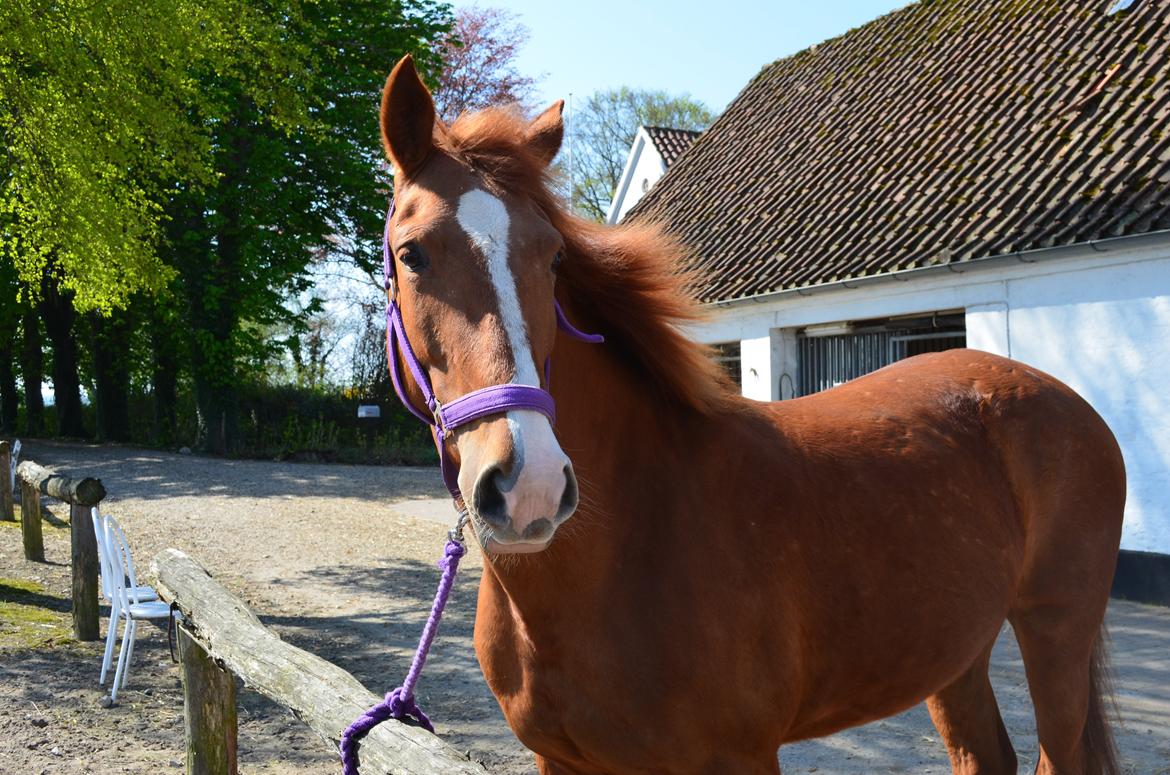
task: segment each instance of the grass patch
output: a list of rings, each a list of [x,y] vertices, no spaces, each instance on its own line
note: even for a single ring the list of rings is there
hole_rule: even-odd
[[[41,585],[27,580],[0,577],[0,653],[52,647],[73,642],[69,601],[47,594]]]
[[[68,506],[64,507],[65,518],[58,517],[53,510],[42,505],[42,517],[41,522],[42,534],[52,531],[62,531],[67,533],[71,530],[68,516]],[[21,517],[21,505],[17,503],[14,507],[15,519],[11,521],[0,519],[0,528],[8,528],[20,532],[22,524]],[[55,509],[63,504],[54,504]]]

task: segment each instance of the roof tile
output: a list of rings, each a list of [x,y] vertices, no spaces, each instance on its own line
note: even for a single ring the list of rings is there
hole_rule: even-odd
[[[696,131],[664,127],[646,126],[644,128],[668,169],[687,149],[701,133]]]
[[[1111,0],[925,0],[764,68],[682,158],[669,158],[670,169],[627,217],[662,221],[692,247],[707,281],[699,290],[704,301],[729,300],[851,277],[1164,228],[1170,223],[1170,125],[1170,0],[1141,0],[1127,12],[1105,16]]]

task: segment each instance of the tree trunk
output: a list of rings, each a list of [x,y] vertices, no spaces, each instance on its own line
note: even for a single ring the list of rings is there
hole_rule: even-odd
[[[231,451],[235,444],[238,406],[236,391],[236,346],[232,337],[238,323],[238,270],[239,248],[238,205],[234,202],[222,203],[216,198],[217,226],[209,225],[204,214],[208,206],[208,195],[201,194],[188,197],[175,197],[169,209],[170,221],[168,232],[173,264],[180,270],[181,282],[177,285],[185,306],[183,323],[173,325],[182,332],[194,387],[198,417],[198,446],[210,452],[221,454]],[[176,375],[172,365],[161,358],[156,363],[157,388],[169,389],[168,379]],[[218,185],[221,189],[232,185],[226,174]],[[155,395],[158,402],[170,398],[161,391]],[[161,403],[156,403],[156,412],[164,409]]]
[[[53,382],[58,425],[57,434],[62,436],[83,438],[87,435],[83,424],[78,365],[78,354],[74,331],[76,314],[73,308],[71,295],[61,290],[55,277],[50,274],[43,284],[42,298],[39,305],[47,333],[53,347]]]
[[[95,404],[97,423],[97,437],[99,441],[127,441],[130,437],[129,393],[130,389],[129,370],[129,339],[131,323],[127,312],[120,310],[107,319],[96,313],[91,316],[92,347],[95,388]]]
[[[14,365],[15,357],[15,331],[0,332],[0,434],[8,435],[15,434],[18,414],[19,403]]]
[[[16,471],[17,478],[27,483],[37,492],[57,499],[73,505],[88,506],[96,506],[107,494],[100,480],[92,477],[76,478],[44,467],[31,460],[20,462]]]
[[[240,210],[249,195],[240,189],[250,157],[252,141],[252,128],[239,118],[223,127],[220,139],[226,151],[219,161],[221,169],[214,244],[198,263],[191,265],[185,288],[189,294],[192,334],[191,349],[194,379],[204,447],[211,452],[223,455],[237,446],[238,426],[237,364],[238,348],[233,335],[239,324],[244,229]]]
[[[178,348],[175,321],[161,306],[158,301],[152,304],[149,322],[151,347],[153,357],[152,372],[153,410],[152,440],[155,445],[170,446],[175,443],[177,435],[177,386],[179,366]]]
[[[224,455],[232,451],[236,443],[238,427],[238,399],[233,387],[225,384],[217,384],[216,380],[203,379],[197,374],[195,379],[202,443],[203,449],[214,454]]]
[[[199,418],[199,445],[207,451],[216,454],[226,454],[234,448],[237,422],[236,368],[231,336],[235,325],[234,312],[229,302],[221,301],[231,293],[218,293],[213,289],[230,287],[226,272],[222,271],[223,262],[214,256],[196,282],[189,284],[191,315],[190,348],[193,380]],[[208,309],[207,294],[220,300]]]
[[[25,308],[22,319],[23,344],[21,356],[21,370],[26,411],[24,432],[27,436],[40,437],[44,432],[44,404],[41,390],[44,374],[42,342],[39,327],[39,319],[34,308]]]

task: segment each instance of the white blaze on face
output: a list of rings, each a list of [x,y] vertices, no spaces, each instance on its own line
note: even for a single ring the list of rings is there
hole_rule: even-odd
[[[460,198],[455,219],[483,255],[499,306],[500,317],[516,367],[511,383],[540,387],[540,379],[532,354],[508,254],[510,220],[504,203],[484,190],[471,190]],[[528,410],[513,410],[506,413],[507,423],[511,433],[515,457],[512,470],[513,486],[503,493],[515,530],[520,533],[532,521],[542,518],[554,520],[566,483],[565,468],[569,461],[559,446],[548,421],[542,413]],[[465,464],[459,474],[459,486],[465,492],[470,493],[481,468],[465,455]],[[495,461],[474,461],[483,465]]]

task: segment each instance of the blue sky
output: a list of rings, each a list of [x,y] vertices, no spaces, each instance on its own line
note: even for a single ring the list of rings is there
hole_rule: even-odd
[[[842,33],[907,4],[906,0],[811,0],[804,2],[753,0],[648,0],[581,0],[574,2],[539,0],[480,0],[480,6],[505,8],[517,14],[532,33],[528,45],[522,50],[517,64],[524,73],[545,76],[538,87],[546,103],[561,98],[582,99],[595,90],[623,86],[690,93],[720,112],[765,64]]]

